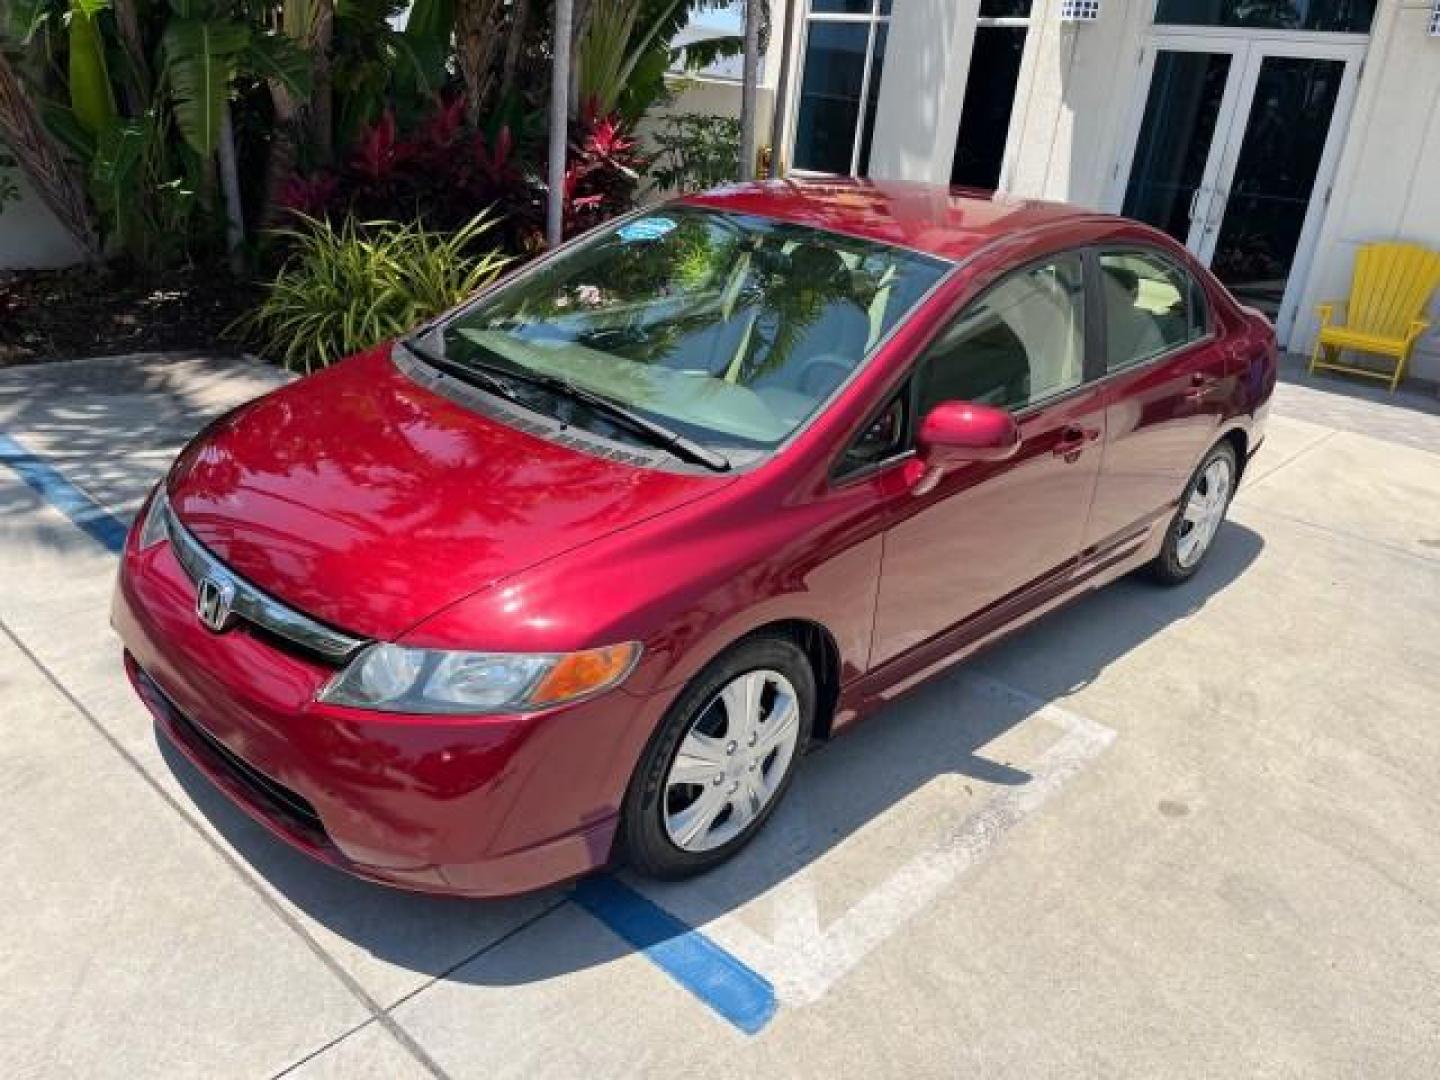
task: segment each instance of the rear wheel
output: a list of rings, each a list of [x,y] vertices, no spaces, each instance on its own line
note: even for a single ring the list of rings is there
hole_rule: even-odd
[[[680,878],[702,872],[732,856],[759,831],[786,791],[813,726],[816,697],[814,676],[804,652],[794,643],[778,636],[748,639],[705,669],[678,698],[642,758],[628,794],[621,829],[622,845],[631,865],[642,873],[659,878]]]
[[[1169,528],[1160,555],[1148,566],[1149,576],[1164,584],[1178,584],[1189,579],[1196,572],[1208,553],[1233,497],[1238,472],[1235,452],[1228,441],[1222,441],[1210,450],[1192,477]]]

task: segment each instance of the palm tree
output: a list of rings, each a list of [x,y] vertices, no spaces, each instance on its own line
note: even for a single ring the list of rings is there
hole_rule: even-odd
[[[36,192],[79,245],[87,259],[98,258],[99,245],[83,187],[44,128],[33,98],[23,85],[5,53],[0,49],[0,142],[5,143]]]
[[[464,83],[467,119],[472,126],[478,125],[495,77],[494,62],[502,38],[500,28],[506,12],[505,0],[455,0],[454,27],[457,65]]]
[[[761,0],[746,0],[744,20],[744,55],[742,73],[742,91],[740,115],[741,132],[740,143],[740,179],[749,181],[755,179],[756,153],[756,111],[758,86],[759,46],[761,19]]]

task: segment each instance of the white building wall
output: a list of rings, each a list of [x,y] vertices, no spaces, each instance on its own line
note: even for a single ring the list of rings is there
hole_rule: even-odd
[[[45,268],[69,265],[81,260],[82,251],[35,193],[19,169],[6,169],[6,174],[15,180],[20,191],[20,200],[6,203],[0,211],[0,269]]]
[[[979,0],[899,0],[893,6],[869,165],[869,175],[875,178],[948,184],[955,150],[960,112],[974,39]]]
[[[1059,0],[1036,0],[1011,123],[1010,147],[1001,186],[1012,194],[1058,200],[1099,209],[1104,209],[1139,72],[1142,36],[1153,8],[1153,0],[1102,0],[1098,20],[1082,24],[1059,21]]]
[[[1347,296],[1355,249],[1366,242],[1399,239],[1440,249],[1440,40],[1425,34],[1431,6],[1418,0],[1382,0],[1328,210],[1321,232],[1290,347],[1309,352],[1318,326],[1314,306],[1323,299]],[[1440,381],[1440,297],[1437,293],[1430,303],[1431,328],[1417,345],[1409,373],[1431,381]]]
[[[1314,310],[1319,300],[1347,296],[1355,247],[1375,240],[1402,239],[1440,249],[1440,40],[1425,35],[1431,6],[1422,0],[1380,0],[1362,79],[1343,146],[1330,201],[1304,286],[1289,348],[1309,352],[1318,325]],[[1054,199],[1114,211],[1111,193],[1123,137],[1137,108],[1142,41],[1150,26],[1153,0],[1102,0],[1099,21],[1082,25],[1060,23],[1055,10],[1058,0],[1036,0],[1029,50],[1020,78],[1002,187],[1014,194]],[[1410,373],[1440,382],[1440,296],[1431,303],[1432,328],[1418,345]]]

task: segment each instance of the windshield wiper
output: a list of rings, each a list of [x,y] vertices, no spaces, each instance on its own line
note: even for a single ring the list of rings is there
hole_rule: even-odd
[[[604,396],[579,386],[563,378],[520,367],[503,366],[472,357],[463,362],[442,358],[428,351],[421,357],[444,367],[458,369],[477,375],[483,372],[489,380],[513,379],[530,383],[582,403],[594,411],[602,413],[623,427],[683,459],[700,464],[714,471],[729,471],[731,464],[727,457],[682,434],[639,414]]]
[[[418,344],[414,337],[399,342],[403,347],[428,364],[473,385],[478,385],[513,403],[528,407],[527,403],[516,392],[513,388],[490,370],[488,365],[484,366],[453,360],[438,352]]]
[[[559,377],[527,370],[515,373],[518,378],[525,379],[581,402],[594,411],[601,412],[622,426],[680,457],[702,465],[714,471],[728,471],[732,465],[727,457],[676,431],[633,411],[613,400]]]
[[[714,471],[728,471],[732,464],[725,456],[657,422],[651,420],[602,395],[592,392],[565,379],[519,367],[505,367],[472,357],[464,361],[452,360],[437,350],[421,346],[413,335],[401,343],[426,363],[462,379],[478,383],[508,400],[531,408],[505,380],[524,381],[581,402],[594,411],[601,412],[630,431],[684,459],[700,464]]]

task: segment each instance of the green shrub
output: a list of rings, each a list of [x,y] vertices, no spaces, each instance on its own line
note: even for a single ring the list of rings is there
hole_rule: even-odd
[[[735,180],[739,174],[740,123],[734,118],[687,113],[666,117],[663,124],[651,136],[659,151],[650,172],[655,190],[678,193],[692,193]]]
[[[256,340],[262,355],[306,373],[403,333],[420,322],[450,308],[492,281],[510,260],[492,249],[476,255],[477,240],[496,222],[487,211],[450,235],[427,230],[418,223],[373,222],[359,223],[349,217],[337,229],[329,221],[305,218],[303,228],[282,233],[294,247],[257,311],[240,323],[246,335]]]

